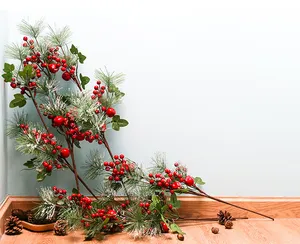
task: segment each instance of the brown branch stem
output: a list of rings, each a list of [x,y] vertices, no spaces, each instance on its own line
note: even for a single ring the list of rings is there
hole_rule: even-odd
[[[215,197],[209,195],[200,189],[199,187],[195,186],[195,187],[200,193],[195,192],[191,191],[190,193],[196,195],[208,198],[216,201],[219,202],[232,206],[236,208],[244,210],[258,215],[262,216],[266,218],[268,218],[274,221],[274,218],[271,217],[260,213],[246,208],[242,207],[239,206],[228,202]]]
[[[88,186],[78,174],[77,175],[79,180],[83,185],[91,194],[94,198],[98,200],[98,198]],[[70,170],[75,174],[74,170],[71,164],[64,158],[62,158],[63,160],[67,165]]]
[[[74,148],[72,143],[68,140],[67,135],[66,138],[69,150],[70,150],[70,154],[73,167],[75,179],[77,189],[80,194],[80,189],[79,185],[78,174],[75,160],[74,153]]]
[[[179,220],[195,221],[217,221],[220,219],[218,218],[187,218],[179,217]],[[248,219],[248,217],[237,217],[235,218],[231,218],[232,222],[233,221],[241,219]]]

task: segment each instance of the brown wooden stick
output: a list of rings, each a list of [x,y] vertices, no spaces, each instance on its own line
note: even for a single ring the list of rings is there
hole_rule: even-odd
[[[220,219],[218,218],[187,218],[179,217],[180,220],[184,220],[199,221],[217,221]],[[234,221],[240,219],[248,219],[248,217],[238,217],[236,218],[231,218],[230,220]]]
[[[98,200],[98,198],[88,186],[82,179],[78,174],[78,178],[79,180],[83,185],[91,194],[94,198]],[[63,159],[63,160],[67,165],[70,170],[74,173],[74,170],[69,162],[64,158]]]
[[[268,218],[274,221],[274,218],[271,217],[260,213],[246,208],[242,207],[239,206],[228,202],[217,198],[209,195],[200,189],[199,187],[195,186],[194,186],[200,193],[193,192],[193,191],[189,193],[196,195],[204,197],[220,202],[234,207],[240,209],[256,214],[262,216],[266,218]]]

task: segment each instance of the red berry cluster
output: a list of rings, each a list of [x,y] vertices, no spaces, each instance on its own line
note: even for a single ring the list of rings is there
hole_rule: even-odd
[[[104,85],[100,86],[101,85],[101,81],[99,79],[97,82],[97,85],[94,86],[93,95],[91,97],[94,101],[97,97],[98,99],[98,103],[101,104],[100,100],[102,96],[105,92],[106,87]],[[95,113],[98,114],[102,111],[104,113],[109,117],[111,117],[115,116],[116,112],[114,108],[109,107],[109,108],[104,107],[106,106],[101,106],[100,108],[95,110]]]
[[[115,155],[114,158],[115,161],[113,162],[104,162],[105,170],[108,171],[112,172],[110,176],[109,175],[108,180],[113,181],[121,181],[123,177],[124,177],[126,172],[132,171],[134,169],[132,165],[133,164],[128,164],[126,160],[123,158],[126,157],[122,154],[120,155]]]
[[[20,124],[19,126],[22,130],[24,134],[27,134],[32,133],[32,134],[36,139],[36,143],[40,146],[42,146],[42,150],[46,151],[50,153],[54,156],[66,158],[68,157],[70,153],[68,148],[62,148],[62,146],[61,145],[57,145],[57,141],[55,139],[53,134],[51,133],[43,133],[34,129],[30,130],[29,126],[24,124]],[[46,162],[44,162],[43,165],[47,172],[51,172],[53,167],[52,163]],[[59,169],[62,167],[57,161],[52,162],[57,167],[55,168]]]
[[[182,166],[177,163],[173,165],[177,168],[172,172],[171,170],[166,168],[164,171],[164,174],[158,173],[154,175],[151,173],[149,173],[149,183],[153,185],[155,185],[163,189],[168,189],[172,194],[178,189],[183,188],[182,183],[186,184],[188,186],[193,186],[194,184],[194,180],[191,176],[187,176],[186,173],[186,168]]]
[[[91,199],[88,197],[86,197],[79,193],[78,194],[74,193],[67,198],[71,201],[73,201],[84,209],[91,210],[92,208],[92,199]]]
[[[81,221],[84,225],[86,228],[90,227],[90,223],[95,220],[100,219],[103,221],[107,219],[109,219],[109,222],[105,225],[102,227],[103,231],[108,232],[114,232],[122,230],[124,227],[124,225],[119,223],[121,221],[120,220],[116,211],[111,207],[107,207],[106,209],[97,209],[97,211],[93,213],[89,216],[83,216],[86,218],[81,220]],[[91,220],[89,219],[91,216]]]
[[[121,204],[121,208],[124,209],[125,209],[129,206],[130,202],[131,201],[127,200],[125,202]]]
[[[63,199],[65,196],[67,192],[65,189],[60,189],[55,186],[53,186],[52,189],[54,193],[58,199]]]
[[[67,81],[74,77],[73,76],[75,72],[76,68],[75,66],[68,66],[66,59],[60,58],[59,47],[49,47],[48,49],[46,61],[41,59],[41,55],[40,53],[35,51],[34,40],[28,40],[28,37],[23,37],[23,38],[24,44],[23,42],[23,47],[29,47],[32,51],[32,52],[31,56],[26,57],[26,58],[23,63],[25,68],[26,65],[32,65],[36,72],[36,76],[37,78],[41,77],[41,70],[46,69],[51,73],[55,73],[59,71],[59,69],[63,72],[62,77],[63,79]]]
[[[44,115],[49,117],[47,118],[52,119],[52,123],[53,127],[62,127],[66,128],[66,131],[62,130],[73,140],[76,140],[81,141],[85,140],[91,143],[97,140],[98,144],[102,144],[103,142],[101,137],[98,133],[94,134],[90,131],[82,131],[75,122],[75,119],[73,115],[73,112],[67,112],[65,116],[65,117],[60,115],[56,116],[50,115],[46,113],[44,113]]]
[[[151,210],[149,209],[150,205],[150,202],[146,201],[148,202],[140,202],[139,205],[142,209],[142,213],[144,214],[145,213],[149,214],[147,215],[151,214]]]

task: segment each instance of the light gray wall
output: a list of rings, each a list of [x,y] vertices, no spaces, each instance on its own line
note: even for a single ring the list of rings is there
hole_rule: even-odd
[[[148,166],[151,158],[156,151],[166,152],[170,163],[179,160],[188,166],[192,175],[201,176],[206,183],[204,189],[214,195],[247,196],[298,196],[300,192],[299,186],[300,158],[300,27],[299,3],[289,1],[252,1],[246,4],[241,1],[147,1],[128,1],[98,1],[99,6],[89,10],[73,10],[69,12],[31,12],[30,19],[35,20],[43,15],[50,25],[56,22],[56,26],[69,25],[73,32],[73,41],[88,58],[81,72],[92,76],[95,68],[107,66],[109,70],[121,71],[127,75],[126,81],[122,87],[126,94],[124,102],[117,110],[131,123],[128,128],[108,134],[114,153],[122,153],[136,161]],[[22,164],[27,158],[15,152],[13,141],[8,142],[8,193],[12,194],[31,195],[36,193],[36,188],[42,184],[36,184],[33,173],[22,171]],[[74,184],[72,175],[60,173],[43,184],[56,184],[62,187],[72,188]],[[8,25],[10,32],[9,41],[22,40],[15,27],[24,15],[10,15]],[[86,144],[83,152],[77,154],[78,162],[83,162],[90,145]],[[9,98],[13,97],[11,89],[7,89]],[[12,116],[12,110],[8,110],[8,117]],[[95,188],[101,181],[92,183]]]

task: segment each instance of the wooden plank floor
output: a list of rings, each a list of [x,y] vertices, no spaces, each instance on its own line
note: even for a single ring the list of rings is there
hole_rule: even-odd
[[[274,222],[266,219],[251,219],[234,221],[234,228],[230,230],[226,230],[223,226],[210,222],[193,223],[193,222],[179,224],[186,233],[184,242],[178,241],[175,234],[165,234],[159,237],[148,238],[148,237],[141,240],[134,239],[126,233],[122,233],[113,235],[106,236],[105,241],[98,241],[94,240],[89,242],[83,242],[84,237],[81,231],[74,232],[64,237],[56,236],[51,232],[35,233],[25,230],[24,230],[22,234],[17,236],[11,236],[3,235],[1,239],[0,244],[66,244],[75,243],[84,244],[88,243],[93,244],[97,243],[110,244],[126,244],[131,243],[140,244],[144,243],[157,244],[171,244],[175,243],[200,244],[258,244],[262,243],[273,244],[300,244],[300,218],[291,218],[287,219],[276,219]],[[220,231],[219,234],[215,235],[211,233],[211,226],[219,227]]]

